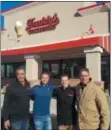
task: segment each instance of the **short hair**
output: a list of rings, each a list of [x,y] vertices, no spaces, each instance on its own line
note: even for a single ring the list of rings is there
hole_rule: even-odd
[[[68,74],[62,74],[60,78],[65,77],[67,77],[69,80],[70,78]]]
[[[42,72],[41,76],[41,78],[43,74],[44,76],[44,74],[49,76],[50,79],[51,77],[51,76],[49,72]]]
[[[88,73],[89,73],[89,69],[87,68],[82,68],[80,71],[80,73],[84,71]]]
[[[24,70],[22,71],[26,72],[24,68],[22,67],[18,67],[17,69],[16,67],[16,72],[20,70]]]

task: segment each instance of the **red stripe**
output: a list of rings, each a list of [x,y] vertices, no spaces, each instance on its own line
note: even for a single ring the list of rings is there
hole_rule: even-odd
[[[30,4],[34,2],[37,2],[35,1],[32,1],[28,2],[24,4],[17,6],[13,8],[11,8],[0,13],[4,13],[14,9],[16,9],[26,5]]]
[[[110,36],[108,36],[108,50],[107,50],[110,54]]]
[[[104,36],[106,37],[102,37],[101,36],[100,41],[99,43],[101,47],[105,49],[109,54],[110,52],[110,36]],[[104,41],[104,45],[103,43]]]
[[[108,36],[108,40],[109,50],[108,48],[110,54],[110,36]]]
[[[104,47],[109,54],[110,52],[110,43],[109,36],[105,36],[107,37],[104,37],[105,45],[105,47]]]
[[[91,5],[86,7],[80,8],[76,11],[80,11],[93,8],[103,5],[106,3],[111,2],[109,1],[106,2],[98,4]]]
[[[104,48],[107,52],[107,37],[104,37]]]
[[[98,45],[100,41],[100,37],[95,37],[91,38],[77,40],[64,42],[59,43],[55,43],[53,44],[40,46],[27,48],[18,49],[3,51],[1,51],[1,55],[3,56],[8,55],[12,55],[27,54],[36,53],[50,51],[63,49],[72,48],[81,47],[94,45]]]

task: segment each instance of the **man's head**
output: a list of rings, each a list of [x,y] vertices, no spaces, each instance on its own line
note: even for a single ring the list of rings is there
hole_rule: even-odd
[[[69,86],[69,76],[66,74],[65,74],[61,76],[61,85],[66,88],[67,87]]]
[[[25,72],[26,71],[22,68],[17,68],[16,71],[16,77],[19,82],[24,82],[26,77]]]
[[[89,69],[85,68],[84,68],[80,70],[80,80],[83,84],[87,84],[90,80],[90,78]]]
[[[41,76],[41,83],[44,84],[44,85],[49,83],[50,78],[50,74],[47,72],[43,72]]]

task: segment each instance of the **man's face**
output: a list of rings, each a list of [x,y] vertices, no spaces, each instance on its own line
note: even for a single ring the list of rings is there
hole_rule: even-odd
[[[16,76],[18,80],[18,81],[23,82],[25,79],[25,71],[21,69],[22,70],[17,70],[16,72]]]
[[[69,78],[66,76],[62,77],[61,78],[61,85],[64,87],[68,87],[69,85]]]
[[[80,75],[80,79],[83,84],[87,84],[89,81],[90,76],[88,72],[86,71],[82,71]]]
[[[42,84],[48,84],[48,83],[50,79],[49,75],[45,74],[42,74],[41,79]]]

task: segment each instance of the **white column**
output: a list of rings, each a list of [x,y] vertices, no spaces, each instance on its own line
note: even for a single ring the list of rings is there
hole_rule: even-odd
[[[42,71],[42,61],[40,60],[40,56],[34,55],[28,55],[24,57],[26,60],[26,76],[27,80],[31,81],[38,80],[40,77],[40,75]]]
[[[92,47],[90,48],[86,48],[84,51],[84,52],[86,55],[86,67],[89,69],[90,73],[91,76],[94,81],[95,81],[99,80],[97,81],[101,80],[101,54],[103,51],[104,50],[100,47]]]

